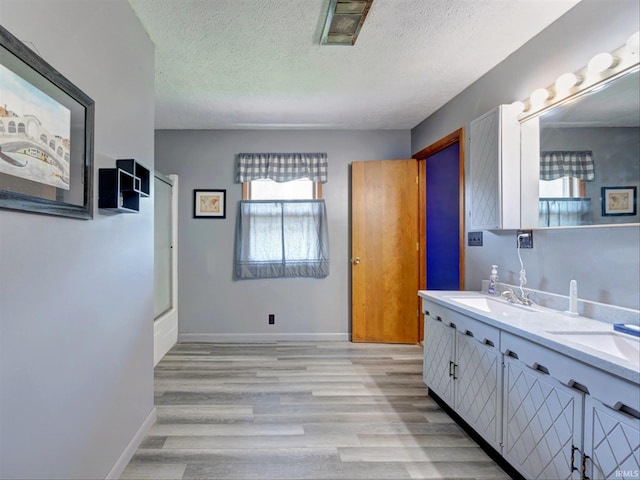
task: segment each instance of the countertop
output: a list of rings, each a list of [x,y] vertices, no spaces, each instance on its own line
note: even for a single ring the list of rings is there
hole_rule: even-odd
[[[582,344],[576,343],[549,332],[577,331],[582,332],[613,332],[613,325],[608,323],[579,316],[571,316],[559,311],[537,306],[529,308],[510,304],[503,299],[480,292],[470,291],[448,291],[422,290],[417,293],[422,298],[428,300],[525,339],[529,340],[569,357],[634,383],[640,386],[640,355],[635,359],[626,359]],[[505,304],[508,314],[488,311],[469,305],[462,304],[455,301],[478,297],[486,297]],[[627,341],[635,342],[636,338],[629,335],[620,334]]]

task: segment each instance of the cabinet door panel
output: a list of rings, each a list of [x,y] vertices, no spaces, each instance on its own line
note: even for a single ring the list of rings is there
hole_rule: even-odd
[[[454,336],[455,330],[439,321],[425,315],[424,368],[424,380],[427,386],[448,404],[452,406],[453,398],[453,381],[449,374],[450,363],[453,358]]]
[[[588,396],[585,407],[585,453],[592,458],[586,465],[590,472],[589,477],[594,480],[598,479],[621,478],[640,478],[640,420],[620,412],[615,411]]]
[[[520,182],[516,180],[520,179],[520,124],[512,109],[505,105],[501,105],[471,122],[470,127],[470,174],[469,178],[470,190],[470,229],[490,229],[494,228],[509,229],[520,228]]]
[[[583,397],[581,393],[563,386],[548,376],[537,372],[518,361],[509,357],[505,357],[504,435],[503,456],[527,478],[539,478],[568,479],[579,478],[578,471],[571,470],[571,446],[580,446],[583,409]],[[576,468],[580,461],[576,455]]]
[[[472,338],[458,332],[456,335],[457,369],[455,408],[456,412],[491,444],[496,450],[500,452],[502,418],[501,417],[501,395],[502,391],[501,376],[501,353],[497,349],[481,343]]]

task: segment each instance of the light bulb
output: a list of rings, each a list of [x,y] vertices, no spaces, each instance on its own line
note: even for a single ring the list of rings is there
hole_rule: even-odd
[[[589,61],[588,66],[588,70],[594,73],[601,73],[608,69],[612,68],[615,64],[616,60],[610,53],[601,53],[596,55]]]
[[[579,83],[581,80],[578,76],[573,73],[566,73],[557,78],[555,83],[555,87],[557,92],[566,92]]]
[[[633,54],[637,54],[640,50],[640,31],[636,32],[630,36],[626,43],[626,45],[629,51]]]
[[[521,101],[514,101],[511,105],[513,111],[516,115],[521,113],[525,111],[525,104]]]
[[[532,104],[536,105],[540,105],[550,98],[550,92],[545,88],[540,88],[532,92],[532,93],[530,97],[531,101]]]

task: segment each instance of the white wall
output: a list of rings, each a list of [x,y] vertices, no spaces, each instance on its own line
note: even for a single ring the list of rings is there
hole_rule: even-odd
[[[551,85],[560,74],[578,70],[586,65],[590,58],[597,53],[613,51],[623,45],[631,34],[639,29],[640,18],[637,0],[583,0],[525,45],[412,130],[412,152],[416,152],[431,144],[452,131],[464,126],[468,143],[468,129],[470,121],[485,113],[497,105],[525,99],[534,89]],[[573,277],[578,281],[580,298],[640,309],[640,237],[638,227],[600,227],[587,229],[539,230],[534,231],[534,249],[523,252],[529,287],[567,295],[569,282]],[[516,283],[520,269],[515,248],[515,231],[500,232],[484,232],[484,247],[466,247],[465,260],[466,288],[472,290],[480,289],[482,279],[488,278],[492,263],[500,264],[501,280],[510,283]],[[465,170],[469,171],[468,148]]]
[[[153,199],[142,199],[140,215],[104,215],[96,207],[94,220],[85,221],[0,210],[0,478],[82,478],[105,478],[113,470],[131,440],[153,411]],[[154,48],[126,0],[48,0],[0,0],[0,23],[20,39],[36,47],[41,56],[95,101],[95,181],[98,167],[113,167],[116,158],[135,158],[150,169],[154,168],[153,122]],[[97,206],[97,184],[94,198]]]
[[[409,158],[410,131],[251,131],[247,130],[201,131],[179,131],[164,130],[156,132],[156,165],[159,171],[178,174],[180,178],[179,209],[179,262],[180,340],[236,341],[282,339],[349,339],[350,328],[349,163],[358,160]],[[330,275],[323,279],[300,278],[233,281],[233,261],[236,211],[241,195],[241,184],[235,183],[236,155],[241,152],[327,152],[329,164],[328,182],[323,186],[323,195],[326,200],[329,225],[330,253]],[[193,219],[193,190],[198,188],[227,189],[227,219]],[[267,325],[268,313],[276,314],[276,325]]]

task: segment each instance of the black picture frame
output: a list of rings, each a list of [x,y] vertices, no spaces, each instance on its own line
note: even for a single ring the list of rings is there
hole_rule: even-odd
[[[601,188],[601,216],[633,216],[637,214],[637,186],[607,186]]]
[[[195,189],[193,197],[193,218],[222,219],[226,218],[226,189]]]
[[[0,89],[5,93],[0,105],[0,208],[4,209],[82,219],[93,219],[94,122],[95,108],[94,101],[54,68],[3,27],[0,25]],[[57,115],[49,115],[54,109]]]

